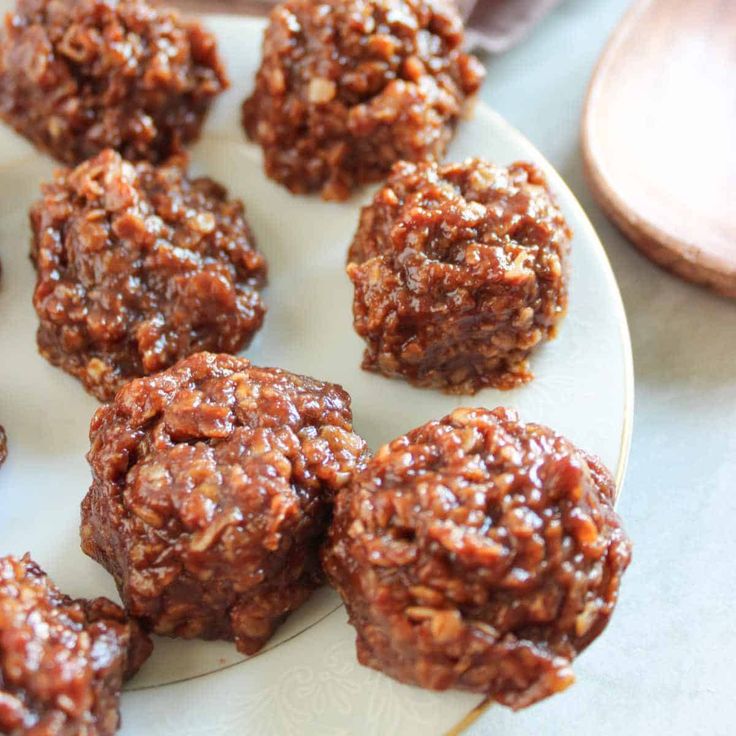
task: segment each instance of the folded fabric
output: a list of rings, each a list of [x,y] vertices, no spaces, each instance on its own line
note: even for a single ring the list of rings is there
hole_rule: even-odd
[[[468,41],[471,46],[478,46],[492,53],[500,53],[519,42],[538,21],[561,0],[456,0],[468,23]]]

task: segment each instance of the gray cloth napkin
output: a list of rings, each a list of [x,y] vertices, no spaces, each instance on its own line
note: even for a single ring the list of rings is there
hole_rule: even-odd
[[[501,53],[520,41],[535,24],[561,0],[456,0],[466,19],[468,26],[468,40],[470,45],[480,47],[492,53]]]
[[[468,23],[468,39],[470,47],[481,48],[492,53],[499,53],[506,50],[522,39],[535,23],[539,20],[561,0],[455,0]],[[172,0],[184,9],[199,12],[223,12],[265,14],[277,0]]]

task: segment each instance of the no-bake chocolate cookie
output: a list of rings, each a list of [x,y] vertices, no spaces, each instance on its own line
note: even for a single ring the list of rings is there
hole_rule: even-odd
[[[214,98],[229,84],[216,50],[215,39],[196,22],[182,20],[176,11],[140,0],[18,0],[16,9],[7,15],[0,33],[0,117],[41,149],[66,164],[76,164],[110,146],[128,159],[161,162],[180,150],[182,145],[198,138],[205,114]]]
[[[506,168],[477,159],[448,164],[400,162],[363,212],[349,253],[348,273],[354,285],[354,324],[357,332],[367,343],[362,367],[390,376],[403,377],[415,385],[471,394],[485,387],[508,389],[532,379],[527,360],[534,347],[554,336],[568,304],[567,267],[571,233],[540,171],[530,164],[518,163]]]
[[[295,192],[321,191],[323,198],[344,200],[357,185],[382,179],[396,161],[403,159],[414,161],[441,159],[469,97],[479,89],[484,73],[478,60],[462,51],[464,32],[462,22],[451,0],[287,0],[272,11],[264,39],[262,64],[256,77],[255,90],[243,107],[243,123],[248,136],[264,148],[266,174]]]
[[[174,159],[158,167],[145,162],[132,164],[110,149],[77,167],[59,171],[52,182],[43,186],[42,199],[31,208],[32,256],[38,273],[33,302],[40,321],[37,337],[39,350],[46,359],[81,380],[87,390],[102,400],[109,400],[127,380],[164,369],[187,355],[203,350],[234,353],[245,347],[262,324],[265,310],[257,289],[265,283],[267,264],[256,248],[241,202],[227,199],[227,190],[209,178],[188,178],[184,159]]]
[[[439,690],[457,688],[481,693],[518,709],[566,688],[573,681],[572,660],[604,630],[616,604],[621,578],[630,560],[631,545],[613,508],[614,481],[601,463],[546,427],[522,423],[511,410],[459,409],[443,419],[427,423],[381,448],[360,474],[338,494],[334,518],[323,559],[326,573],[345,601],[356,632],[359,661],[406,683]]]
[[[364,442],[352,432],[350,398],[340,387],[270,368],[259,368],[240,358],[202,353],[188,358],[167,371],[128,383],[110,404],[98,409],[90,427],[92,484],[82,506],[82,544],[84,551],[105,566],[114,576],[127,610],[156,634],[179,637],[234,640],[239,650],[250,655],[262,647],[282,620],[305,601],[322,580],[317,551],[330,520],[334,496],[364,464],[368,454]]]
[[[110,736],[117,731],[120,721],[118,705],[123,679],[133,675],[150,654],[151,643],[134,622],[127,620],[121,608],[103,597],[90,601],[72,599],[62,594],[39,567],[27,555],[20,559],[10,556],[0,557],[0,733],[18,736],[25,734],[36,736]]]

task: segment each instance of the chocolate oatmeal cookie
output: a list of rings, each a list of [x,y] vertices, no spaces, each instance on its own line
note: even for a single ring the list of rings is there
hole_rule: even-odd
[[[19,0],[15,10],[7,14],[0,35],[0,117],[38,147],[66,164],[76,164],[110,146],[130,160],[163,161],[199,136],[205,114],[214,98],[229,84],[217,52],[215,40],[199,23],[181,19],[176,11],[141,0]]]
[[[348,273],[354,285],[354,324],[357,332],[367,343],[362,367],[394,377],[402,377],[416,385],[469,395],[485,387],[508,389],[532,379],[527,360],[534,347],[554,336],[568,305],[568,261],[571,233],[540,171],[531,164],[518,163],[506,168],[477,159],[444,165],[399,163],[363,213],[348,258]]]
[[[103,597],[90,601],[72,599],[62,594],[39,567],[27,555],[20,559],[10,556],[0,557],[0,732],[12,736],[27,734],[34,736],[112,736],[120,725],[118,706],[123,679],[133,675],[150,654],[152,645],[134,622],[127,620],[121,608]]]
[[[30,210],[33,235],[32,256],[38,273],[33,303],[40,321],[37,337],[39,350],[46,359],[81,380],[87,390],[102,400],[109,400],[129,379],[164,369],[186,356],[202,350],[235,353],[247,346],[262,323],[265,311],[258,290],[266,280],[266,262],[256,248],[241,202],[227,199],[227,190],[209,178],[188,178],[184,159],[177,158],[157,167],[145,162],[132,164],[110,149],[77,167],[59,171],[52,182],[43,186],[42,197]]]
[[[357,185],[382,179],[397,160],[424,161],[442,157],[468,99],[476,93],[485,74],[478,60],[462,51],[465,30],[452,0],[287,0],[272,11],[263,46],[263,60],[255,81],[255,90],[243,107],[243,123],[248,136],[264,148],[266,174],[296,193],[320,191],[325,199],[344,200]]]
[[[546,427],[521,423],[512,410],[459,409],[443,419],[427,423],[381,448],[362,472],[338,494],[334,518],[323,557],[326,573],[345,601],[356,632],[359,661],[406,683],[438,690],[455,688],[482,693],[513,708],[521,708],[564,689],[573,681],[572,661],[603,631],[615,607],[622,576],[630,560],[631,545],[613,508],[615,483],[601,463]]]
[[[260,649],[287,615],[301,605],[322,580],[317,551],[329,523],[334,495],[366,463],[366,444],[352,431],[349,396],[340,387],[271,368],[259,368],[237,357],[200,353],[155,376],[134,380],[119,392],[113,402],[99,409],[90,427],[92,484],[82,506],[82,545],[85,552],[105,566],[114,576],[128,612],[157,634],[187,638],[234,639],[239,650],[250,655]]]

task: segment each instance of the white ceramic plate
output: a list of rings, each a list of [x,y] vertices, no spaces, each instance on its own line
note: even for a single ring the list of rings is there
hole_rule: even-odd
[[[294,197],[262,176],[260,151],[243,140],[239,110],[259,62],[261,20],[210,17],[208,24],[217,35],[234,87],[217,102],[202,142],[194,149],[192,167],[226,184],[233,195],[244,199],[259,245],[269,260],[270,285],[265,295],[269,310],[264,328],[246,354],[256,363],[281,367],[342,384],[352,395],[356,430],[374,447],[461,404],[514,406],[525,420],[546,423],[601,457],[622,481],[628,449],[634,391],[629,337],[619,293],[604,251],[583,211],[559,177],[529,143],[488,108],[479,104],[474,118],[462,125],[448,157],[456,159],[478,154],[501,164],[527,158],[542,166],[575,233],[570,311],[558,338],[533,357],[536,381],[511,392],[486,391],[467,400],[418,389],[359,370],[362,344],[351,327],[351,287],[344,273],[345,252],[356,226],[359,208],[369,193],[346,204],[326,204],[316,198]],[[478,696],[455,693],[436,694],[401,685],[356,664],[352,633],[336,594],[324,588],[289,619],[262,653],[245,661],[230,644],[157,639],[153,657],[130,684],[122,702],[125,736],[253,734],[259,736],[434,735],[454,729],[478,704]],[[34,276],[28,257],[27,209],[55,165],[5,128],[0,133],[0,252],[4,268],[0,297],[0,419],[9,433],[10,458],[0,473],[0,554],[30,552],[64,590],[74,596],[116,595],[110,576],[79,550],[79,504],[90,481],[86,460],[88,423],[98,403],[75,380],[43,361],[35,347],[36,318],[31,305]]]

